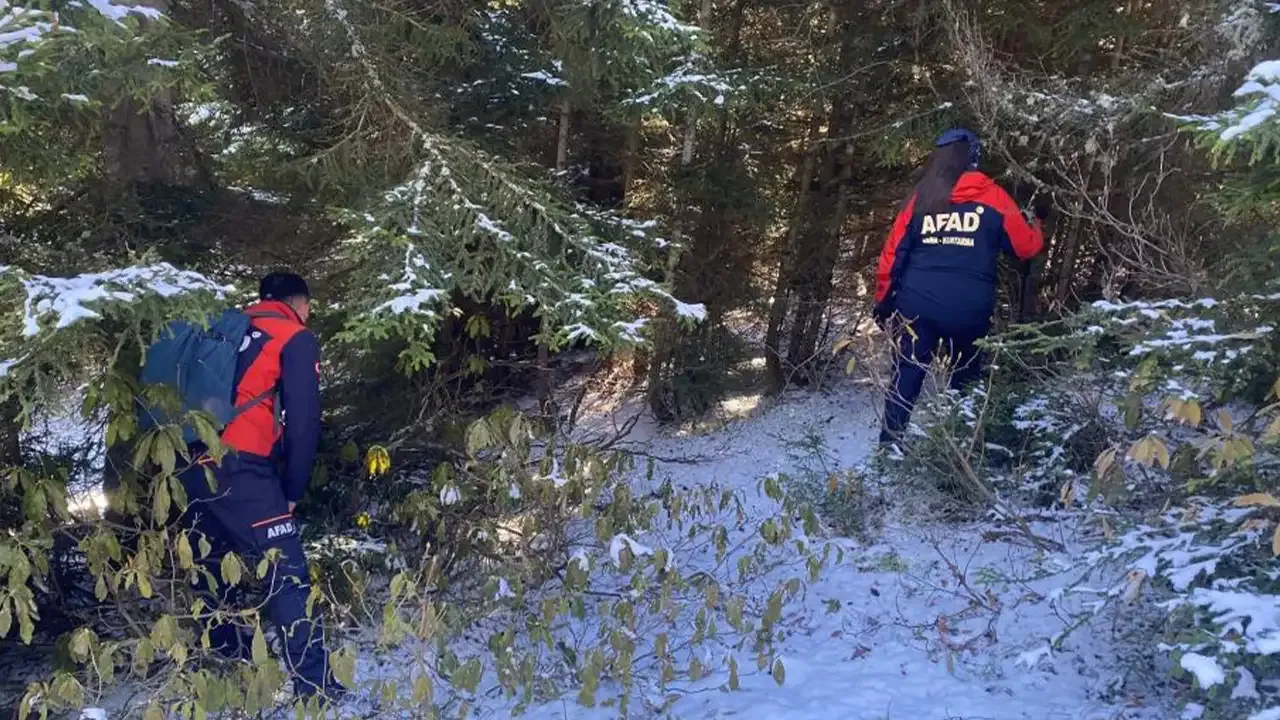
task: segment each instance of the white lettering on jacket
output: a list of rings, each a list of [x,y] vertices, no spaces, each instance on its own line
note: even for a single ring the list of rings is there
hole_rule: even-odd
[[[286,521],[267,528],[266,533],[266,539],[271,540],[291,534],[295,532],[295,527],[293,521]]]
[[[979,228],[981,221],[981,207],[978,211],[941,213],[923,216],[922,234],[931,235],[941,232],[974,232]]]

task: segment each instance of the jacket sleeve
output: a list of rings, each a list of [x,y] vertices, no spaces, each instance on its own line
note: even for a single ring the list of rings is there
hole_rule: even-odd
[[[284,460],[284,493],[288,502],[299,502],[309,483],[314,460],[319,444],[321,416],[319,378],[320,353],[316,338],[310,331],[305,330],[296,334],[283,348],[281,354],[281,403],[284,416],[283,454]]]
[[[876,302],[882,302],[890,295],[891,283],[899,246],[909,226],[914,205],[914,196],[912,196],[901,209],[894,222],[880,255],[876,275],[876,287],[875,298]]]
[[[1043,233],[1038,219],[1032,225],[1027,222],[1016,202],[1003,188],[993,185],[988,197],[982,199],[983,203],[989,205],[1003,216],[1003,230],[1008,241],[1008,249],[1021,260],[1027,260],[1039,254],[1043,249],[1044,244]]]

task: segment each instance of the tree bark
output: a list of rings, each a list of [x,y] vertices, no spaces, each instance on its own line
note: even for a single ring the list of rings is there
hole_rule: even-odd
[[[572,116],[572,105],[570,99],[566,98],[562,102],[560,110],[558,139],[556,151],[555,166],[556,171],[562,171],[567,167],[568,159],[571,120]]]
[[[806,134],[804,156],[798,172],[799,188],[794,215],[788,230],[786,242],[777,261],[777,275],[771,302],[765,341],[766,371],[770,385],[770,391],[775,393],[782,390],[785,380],[782,364],[781,337],[786,318],[789,313],[792,290],[792,266],[800,231],[807,220],[810,204],[809,195],[818,152],[817,134],[820,130],[820,117],[814,112]]]
[[[641,128],[641,119],[637,118],[635,122],[629,126],[627,134],[627,146],[623,176],[623,207],[630,206],[632,195],[632,189],[639,161],[639,152]]]
[[[1072,281],[1074,277],[1076,260],[1080,243],[1080,231],[1082,224],[1080,217],[1083,209],[1084,198],[1080,197],[1074,203],[1074,209],[1071,227],[1063,242],[1060,265],[1058,269],[1057,286],[1055,294],[1055,300],[1058,306],[1064,306],[1072,291]],[[1093,173],[1094,160],[1092,155],[1087,162],[1085,169],[1085,185],[1084,192],[1089,192]]]
[[[160,185],[201,190],[213,188],[212,171],[178,120],[174,109],[178,102],[177,91],[165,88],[143,101],[123,92],[121,102],[104,110],[103,147],[103,166],[111,187],[120,190]],[[169,14],[169,0],[144,0],[135,4]]]
[[[695,150],[698,120],[698,111],[695,107],[690,109],[685,130],[681,158],[681,167],[688,167],[692,162]],[[698,15],[698,25],[705,31],[709,31],[712,4],[711,0],[702,0]]]
[[[854,148],[853,143],[846,143],[844,155],[844,165],[838,179],[837,202],[828,226],[826,237],[814,259],[817,269],[812,309],[801,337],[800,355],[791,363],[796,367],[808,365],[810,360],[816,356],[818,342],[826,307],[832,292],[835,266],[839,256],[843,228],[848,212],[848,186],[852,179]]]

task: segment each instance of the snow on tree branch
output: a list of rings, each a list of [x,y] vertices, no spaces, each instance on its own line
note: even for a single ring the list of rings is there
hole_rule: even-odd
[[[1213,115],[1169,115],[1175,119],[1190,123],[1195,128],[1203,132],[1216,134],[1223,143],[1228,143],[1252,134],[1275,116],[1280,102],[1280,60],[1269,60],[1258,64],[1246,75],[1245,82],[1232,94],[1242,102],[1235,108]]]
[[[54,277],[42,275],[27,275],[13,268],[0,269],[7,278],[16,278],[24,291],[22,336],[32,338],[44,332],[64,329],[84,320],[100,318],[105,305],[116,303],[130,304],[146,297],[172,298],[193,293],[208,293],[220,299],[235,288],[219,284],[198,273],[179,269],[165,262],[84,274],[71,277]]]
[[[651,107],[670,102],[687,95],[702,103],[708,102],[721,107],[732,94],[745,92],[750,89],[750,82],[738,82],[732,75],[698,68],[705,64],[696,57],[689,57],[673,71],[657,79],[646,89],[635,94],[622,102],[627,105]]]
[[[34,7],[15,6],[6,0],[0,0],[0,75],[11,74],[21,76],[28,63],[45,67],[58,66],[36,55],[37,48],[55,36],[80,36],[105,20],[109,30],[122,31],[130,37],[133,29],[125,20],[131,18],[160,21],[164,16],[158,9],[104,0],[91,0],[67,3],[60,14]],[[41,96],[24,84],[0,85],[0,90],[5,90],[15,97],[28,102],[42,100]],[[84,95],[76,93],[60,93],[55,96],[74,102],[83,102]]]
[[[620,0],[619,5],[623,14],[635,19],[641,23],[654,25],[673,33],[694,36],[704,31],[699,27],[681,22],[671,13],[667,3],[654,0]],[[586,0],[586,5],[591,6],[600,4],[600,0]]]

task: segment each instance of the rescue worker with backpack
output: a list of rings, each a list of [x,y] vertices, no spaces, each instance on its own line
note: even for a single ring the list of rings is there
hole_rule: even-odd
[[[260,283],[259,302],[241,310],[229,309],[205,327],[183,322],[173,323],[149,350],[140,379],[144,385],[160,383],[177,390],[185,409],[210,412],[221,428],[220,441],[226,453],[217,463],[192,427],[183,427],[195,463],[179,475],[189,498],[182,524],[213,548],[201,561],[214,578],[221,578],[220,561],[233,551],[252,567],[271,550],[276,560],[266,579],[266,617],[282,635],[285,665],[292,672],[295,696],[335,701],[347,693],[332,676],[320,623],[313,621],[308,612],[309,572],[294,511],[309,482],[320,434],[319,346],[313,333],[305,327],[310,313],[310,291],[299,275],[280,272],[267,275]],[[228,657],[250,658],[250,640],[242,626],[227,622],[209,628],[211,646]],[[203,587],[215,607],[239,603],[240,589],[219,582],[219,587]],[[143,428],[166,421],[161,411],[145,407],[140,414]]]
[[[997,261],[1002,251],[1027,262],[1044,249],[1042,222],[1048,216],[1048,205],[1037,206],[1035,223],[1028,223],[1012,197],[979,169],[981,142],[972,132],[960,127],[940,135],[916,185],[897,216],[880,255],[877,272],[874,317],[878,325],[897,336],[893,385],[888,391],[880,442],[887,445],[898,442],[907,426],[932,358],[940,346],[953,367],[949,386],[959,390],[980,377],[983,359],[975,343],[987,334],[996,302]]]

